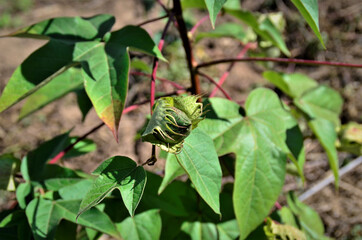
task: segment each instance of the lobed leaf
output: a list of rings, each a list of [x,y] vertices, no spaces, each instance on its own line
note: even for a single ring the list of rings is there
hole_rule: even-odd
[[[290,114],[283,108],[279,99],[275,93],[266,89],[257,89],[250,94],[245,104],[246,112],[237,104],[224,99],[210,99],[211,109],[206,116],[206,119],[200,123],[200,128],[206,132],[212,137],[219,156],[229,153],[236,153],[235,179],[233,201],[234,208],[240,231],[240,238],[243,239],[263,221],[276,201],[284,182],[286,159],[286,154],[290,151],[285,143],[287,136],[286,132],[289,126],[287,125],[286,120]]]
[[[119,190],[125,205],[131,216],[133,216],[136,208],[141,200],[146,181],[146,175],[144,169],[129,158],[120,156],[115,156],[103,162],[93,173],[99,175],[94,182],[91,188],[87,193],[82,201],[78,214],[79,216],[91,208],[99,203],[109,194],[115,189]]]

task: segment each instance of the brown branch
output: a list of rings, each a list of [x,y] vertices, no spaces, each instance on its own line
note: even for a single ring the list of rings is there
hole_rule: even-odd
[[[170,16],[167,14],[166,15],[159,17],[147,20],[141,23],[140,23],[136,25],[140,27],[149,23],[155,22],[166,18]]]
[[[176,19],[178,30],[182,41],[186,56],[186,58],[190,75],[192,87],[192,93],[195,94],[201,94],[199,79],[194,68],[194,62],[191,45],[188,36],[187,28],[182,15],[182,10],[180,0],[173,0],[173,9],[174,15]]]
[[[291,63],[301,64],[308,65],[324,65],[328,66],[345,67],[358,68],[362,68],[362,64],[356,64],[337,62],[320,61],[312,60],[299,59],[281,58],[259,57],[247,57],[249,58],[244,58],[240,59],[236,58],[228,58],[217,60],[212,61],[199,64],[195,67],[196,69],[204,67],[206,67],[218,64],[234,62],[248,62],[255,61],[270,62]]]

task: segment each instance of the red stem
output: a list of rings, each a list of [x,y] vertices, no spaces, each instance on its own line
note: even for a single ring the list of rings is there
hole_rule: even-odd
[[[161,81],[164,82],[168,83],[174,87],[179,90],[186,90],[186,88],[181,85],[179,85],[179,84],[172,81],[164,78],[156,77],[156,79]],[[142,76],[151,77],[151,74],[149,74],[141,72],[131,71],[130,73],[131,75]]]
[[[195,33],[199,26],[204,22],[209,19],[209,15],[205,16],[198,21],[189,32],[190,35],[191,33],[191,36]]]
[[[199,64],[196,67],[196,69],[204,67],[206,67],[218,64],[233,62],[239,62],[258,61],[267,62],[267,61],[271,62],[292,63],[310,65],[323,65],[330,66],[345,67],[358,68],[362,68],[362,64],[356,64],[337,62],[320,61],[312,60],[299,59],[283,58],[260,57],[249,57],[247,58],[238,59],[236,58],[228,58],[217,60],[212,61]]]
[[[149,23],[155,22],[166,18],[170,16],[167,14],[166,15],[159,17],[147,20],[143,22],[138,24],[139,25],[136,25],[140,27]]]
[[[159,62],[158,58],[155,57],[154,59],[152,73],[151,78],[150,97],[150,105],[151,115],[153,111],[152,109],[154,104],[155,98],[155,89],[156,83],[155,83],[157,76],[157,71]],[[164,39],[166,35],[166,33],[171,22],[173,17],[171,16],[170,16],[163,30],[162,35],[160,41],[158,45],[158,48],[161,52],[164,44]]]
[[[255,43],[247,43],[237,56],[236,58],[239,59],[243,57],[247,52],[250,48],[256,48],[257,46],[257,44]],[[235,64],[235,62],[232,62],[229,66],[227,70],[224,73],[219,80],[218,84],[221,86],[229,75],[231,71]],[[213,97],[214,97],[217,92],[218,89],[219,88],[215,87],[214,88],[209,96],[210,98]]]
[[[231,97],[229,95],[215,80],[209,76],[199,71],[198,70],[198,74],[204,77],[212,83],[224,94],[227,99],[232,101]]]

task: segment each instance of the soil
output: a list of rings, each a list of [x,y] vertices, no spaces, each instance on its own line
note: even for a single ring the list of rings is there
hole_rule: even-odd
[[[288,36],[287,44],[294,57],[355,63],[361,63],[362,57],[361,17],[362,8],[359,0],[334,1],[330,0],[320,0],[320,27],[324,36],[328,36],[326,40],[327,50],[323,52],[317,43],[316,38],[297,13],[292,5],[281,0],[272,1],[252,0],[244,0],[241,5],[246,9],[263,12],[282,11],[288,20],[285,36]],[[84,122],[76,103],[76,95],[70,94],[18,122],[20,103],[0,115],[0,153],[13,152],[19,158],[44,141],[73,128],[72,135],[82,135],[101,122],[93,110],[89,113]],[[332,183],[305,202],[319,212],[325,225],[327,235],[339,239],[352,239],[357,228],[362,229],[362,180],[362,165],[342,176],[340,191],[336,192]],[[146,14],[140,0],[135,1],[125,0],[112,1],[82,0],[78,1],[62,0],[51,1],[35,0],[31,11],[18,13],[24,23],[34,23],[44,19],[60,16],[91,16],[101,13],[113,14],[117,19],[114,29],[118,29],[127,24],[136,24],[159,15],[160,8],[156,7]],[[149,144],[134,140],[137,130],[142,128],[150,107],[146,105],[122,117],[119,132],[119,144],[115,141],[110,131],[105,126],[89,137],[96,142],[98,147],[96,151],[87,155],[62,162],[66,166],[91,172],[101,161],[115,155],[124,155],[143,163],[150,156],[151,148]],[[362,69],[273,65],[276,70],[292,72],[295,70],[306,74],[320,82],[330,85],[341,93],[345,101],[342,117],[344,123],[350,121],[362,122],[362,87],[361,83]],[[3,89],[14,70],[29,54],[46,42],[30,39],[0,38],[0,89]],[[239,63],[234,68],[225,84],[225,88],[235,101],[243,103],[251,89],[260,86],[272,87],[261,77],[262,66],[248,63]],[[305,143],[307,147],[307,161],[305,167],[306,183],[305,190],[322,179],[330,173],[327,159],[318,143],[312,139],[307,139]],[[196,58],[200,60],[214,59],[224,57],[234,57],[243,47],[228,38],[215,41],[211,40],[202,41],[197,47]],[[133,92],[147,92],[148,84],[144,82],[134,83],[129,94],[137,102],[144,100],[147,96]],[[292,190],[301,191],[301,186],[291,178],[287,178],[284,191]],[[220,76],[227,68],[228,64],[206,69],[212,76]],[[156,34],[164,24],[153,23],[144,26],[150,34]],[[150,170],[162,173],[164,163],[161,159]],[[355,157],[349,154],[340,154],[340,160],[342,165]],[[203,81],[202,89],[206,92],[212,90]],[[2,29],[0,35],[8,33],[15,29]],[[207,59],[206,54],[211,55]]]

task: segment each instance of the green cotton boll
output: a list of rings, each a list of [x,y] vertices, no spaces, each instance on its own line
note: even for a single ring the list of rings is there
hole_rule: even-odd
[[[176,97],[164,97],[159,99],[155,104],[153,108],[153,114],[147,126],[145,131],[142,135],[142,140],[158,146],[163,150],[172,153],[179,153],[182,148],[184,139],[185,139],[203,118],[201,118],[202,112],[202,103],[197,103],[198,96],[178,96]]]

